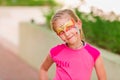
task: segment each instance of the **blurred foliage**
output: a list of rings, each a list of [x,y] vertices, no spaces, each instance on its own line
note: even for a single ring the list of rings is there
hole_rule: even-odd
[[[48,13],[44,14],[44,15],[46,19],[46,27],[47,25],[49,29],[51,29],[51,25],[50,22],[52,17],[55,12],[54,8],[52,6]]]
[[[54,1],[56,0],[0,0],[0,5],[5,6],[42,6],[46,5],[51,6],[56,6],[58,4]]]
[[[86,40],[88,40],[88,42],[92,43],[98,46],[111,51],[116,53],[120,54],[120,48],[119,50],[120,46],[119,44],[120,42],[120,21],[115,21],[111,22],[107,20],[105,20],[101,18],[98,16],[94,16],[92,13],[92,11],[90,14],[86,14],[79,12],[76,8],[76,11],[75,9],[76,13],[80,18],[82,20],[84,33],[85,33]],[[92,19],[90,19],[88,18],[92,17]]]

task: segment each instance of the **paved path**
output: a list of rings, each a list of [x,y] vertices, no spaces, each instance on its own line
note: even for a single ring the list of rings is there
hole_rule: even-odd
[[[0,80],[38,80],[38,71],[34,69],[26,63],[16,55],[14,54],[16,53],[14,53],[6,48],[7,47],[3,47],[5,46],[1,44],[4,44],[0,42]]]
[[[114,53],[101,49],[100,50],[103,57],[106,70],[107,74],[108,80],[120,80],[120,55],[118,55]]]

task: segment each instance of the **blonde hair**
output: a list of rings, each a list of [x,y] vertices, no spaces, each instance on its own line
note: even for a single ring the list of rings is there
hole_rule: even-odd
[[[63,17],[63,15],[67,14],[68,15],[76,21],[74,22],[78,22],[80,20],[78,16],[77,16],[73,10],[67,9],[62,9],[64,10],[60,10],[56,12],[53,16],[51,20],[51,27],[55,32],[54,26],[55,28],[54,24],[55,26],[55,21],[56,21],[61,18]],[[81,28],[80,32],[80,36],[83,41],[85,40],[84,34],[82,28]]]

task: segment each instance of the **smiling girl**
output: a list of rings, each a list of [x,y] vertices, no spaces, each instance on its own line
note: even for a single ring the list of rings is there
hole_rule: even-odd
[[[40,80],[48,80],[48,74],[47,76],[48,70],[53,63],[57,64],[56,65],[56,73],[54,78],[52,79],[55,80],[90,80],[92,74],[93,68],[95,68],[98,79],[99,80],[106,80],[106,73],[104,67],[103,61],[101,57],[100,51],[89,44],[90,43],[85,42],[85,40],[83,34],[82,27],[82,23],[81,21],[73,11],[69,9],[65,9],[57,12],[52,18],[51,23],[52,27],[55,32],[64,42],[63,44],[56,45],[55,47],[51,48],[50,52],[47,56],[45,60],[42,64],[40,68]]]

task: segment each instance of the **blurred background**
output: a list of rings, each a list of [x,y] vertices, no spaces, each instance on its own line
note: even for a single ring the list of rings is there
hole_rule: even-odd
[[[105,67],[107,74],[108,80],[120,80],[120,45],[119,46],[120,40],[120,4],[119,6],[120,1],[116,0],[113,1],[109,0],[103,0],[105,1],[97,0],[0,0],[0,80],[39,80],[39,70],[41,63],[49,52],[50,48],[58,44],[62,43],[62,42],[51,29],[50,26],[50,20],[52,16],[57,10],[66,8],[73,9],[82,21],[83,25],[83,30],[85,34],[86,41],[92,44],[100,50],[104,60]],[[55,64],[50,68],[49,73],[49,80],[53,80],[52,79],[55,73]],[[97,80],[97,77],[94,70],[92,75],[91,80]]]

